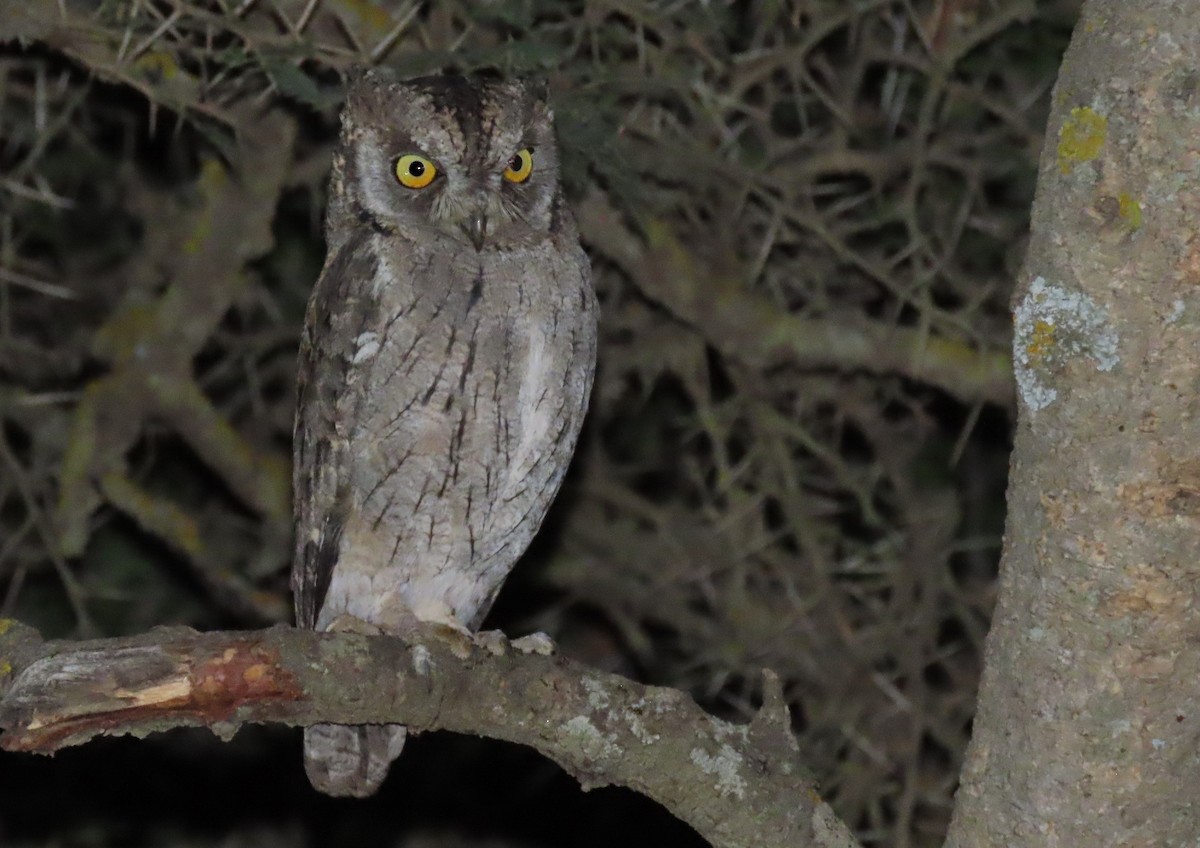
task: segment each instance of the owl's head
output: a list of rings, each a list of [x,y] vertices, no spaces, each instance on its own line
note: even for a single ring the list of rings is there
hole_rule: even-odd
[[[545,86],[522,81],[446,75],[400,81],[377,68],[361,74],[351,85],[343,111],[340,149],[335,157],[330,220],[336,218],[400,233],[409,238],[450,239],[480,250],[537,241],[550,231],[558,199],[558,158]]]

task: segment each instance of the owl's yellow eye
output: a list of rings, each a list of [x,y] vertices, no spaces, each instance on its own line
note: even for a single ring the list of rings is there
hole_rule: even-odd
[[[509,162],[503,173],[504,178],[513,183],[522,183],[528,179],[532,172],[533,166],[532,149],[526,148],[515,154]]]
[[[424,157],[414,154],[401,155],[396,161],[395,166],[396,179],[404,186],[413,189],[420,189],[429,185],[438,173],[436,166],[429,160]]]

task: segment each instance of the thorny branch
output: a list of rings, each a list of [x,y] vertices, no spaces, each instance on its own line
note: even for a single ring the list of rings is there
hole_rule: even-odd
[[[280,626],[261,631],[199,633],[186,628],[158,628],[138,637],[74,642],[43,642],[36,631],[9,619],[0,621],[0,749],[45,753],[80,744],[100,734],[144,734],[180,726],[204,726],[229,739],[243,723],[404,723],[413,731],[448,730],[527,744],[558,763],[588,789],[613,784],[629,787],[658,801],[719,848],[787,846],[855,846],[855,839],[823,800],[797,760],[798,750],[777,676],[765,672],[765,704],[749,725],[734,725],[707,715],[684,693],[602,673],[557,655],[547,637],[528,637],[511,642],[495,631],[472,639],[435,627],[424,627],[408,640],[347,634],[321,634]]]
[[[665,306],[675,317],[696,328],[706,340],[731,357],[760,369],[786,364],[804,368],[833,368],[881,373],[897,373],[935,385],[967,402],[985,401],[1005,406],[1012,405],[1011,364],[1008,353],[973,349],[960,340],[932,337],[920,330],[860,320],[853,322],[804,318],[780,311],[775,303],[748,290],[740,278],[696,261],[662,221],[648,221],[644,227],[647,236],[645,248],[621,221],[618,211],[596,190],[578,208],[581,234],[594,250],[620,267],[647,297]]]
[[[1008,292],[1026,221],[1054,62],[1042,60],[1073,15],[1071,4],[1002,0],[972,15],[880,4],[766,4],[746,18],[717,3],[600,9],[581,17],[569,5],[533,0],[499,14],[492,4],[341,0],[0,3],[6,170],[0,200],[0,466],[0,615],[40,615],[51,582],[82,638],[118,625],[129,633],[159,622],[271,621],[286,618],[287,464],[295,341],[307,289],[321,267],[318,223],[343,70],[379,60],[413,76],[452,67],[551,77],[566,186],[575,204],[604,308],[604,340],[589,432],[538,576],[562,594],[534,623],[607,669],[632,667],[747,718],[761,698],[758,668],[774,668],[804,725],[800,748],[844,818],[874,841],[914,844],[945,828],[993,593],[1005,464],[994,447],[1010,420]],[[164,568],[154,546],[135,568],[124,552],[149,537],[171,548]],[[203,607],[172,569],[181,560],[211,596]],[[140,154],[171,150],[166,169]]]

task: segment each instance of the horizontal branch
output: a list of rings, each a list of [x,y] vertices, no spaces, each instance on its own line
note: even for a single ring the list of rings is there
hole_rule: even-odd
[[[199,633],[186,628],[159,628],[137,637],[76,642],[43,642],[35,631],[9,619],[0,622],[0,749],[49,753],[103,734],[145,734],[181,726],[205,726],[227,739],[244,723],[278,723],[290,725],[403,723],[413,731],[450,730],[529,745],[559,764],[587,789],[613,784],[631,788],[659,802],[716,846],[856,846],[853,836],[821,798],[797,760],[798,751],[777,677],[766,673],[766,704],[749,725],[734,725],[705,714],[686,694],[602,673],[558,655],[547,637],[529,637],[511,643],[497,632],[471,638],[430,625],[408,639],[340,633],[322,634],[281,626],[259,631]]]

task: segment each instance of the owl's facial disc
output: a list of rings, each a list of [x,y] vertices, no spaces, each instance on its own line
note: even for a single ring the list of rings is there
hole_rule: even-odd
[[[428,220],[454,239],[467,241],[479,252],[496,239],[514,235],[528,226],[524,213],[513,193],[518,187],[509,184],[502,176],[503,167],[471,167],[471,163],[455,162],[446,164],[444,171],[445,179],[429,188]],[[517,230],[510,229],[517,224]]]
[[[396,228],[418,239],[436,239],[445,246],[508,249],[541,241],[551,232],[558,189],[558,161],[550,112],[542,87],[517,81],[441,76],[399,82],[372,70],[352,90],[344,115],[343,146],[352,150],[353,164],[346,183],[358,189],[359,219],[370,217],[379,227]]]
[[[488,209],[488,197],[483,197],[475,207],[459,225],[475,247],[477,252],[481,250],[486,240],[489,214]],[[508,183],[518,184],[524,183],[532,173],[533,168],[532,149],[523,148],[509,160],[501,175]],[[493,191],[488,193],[500,201],[499,209],[502,214],[506,211],[502,196]],[[501,214],[504,220],[511,219],[511,215]]]
[[[400,201],[419,202],[427,211],[428,217],[449,235],[465,235],[478,251],[482,250],[487,236],[490,204],[488,197],[490,192],[461,177],[464,167],[461,161],[451,162],[449,168],[445,169],[429,157],[420,152],[406,152],[393,158],[391,167],[396,183],[405,190],[400,193]]]

